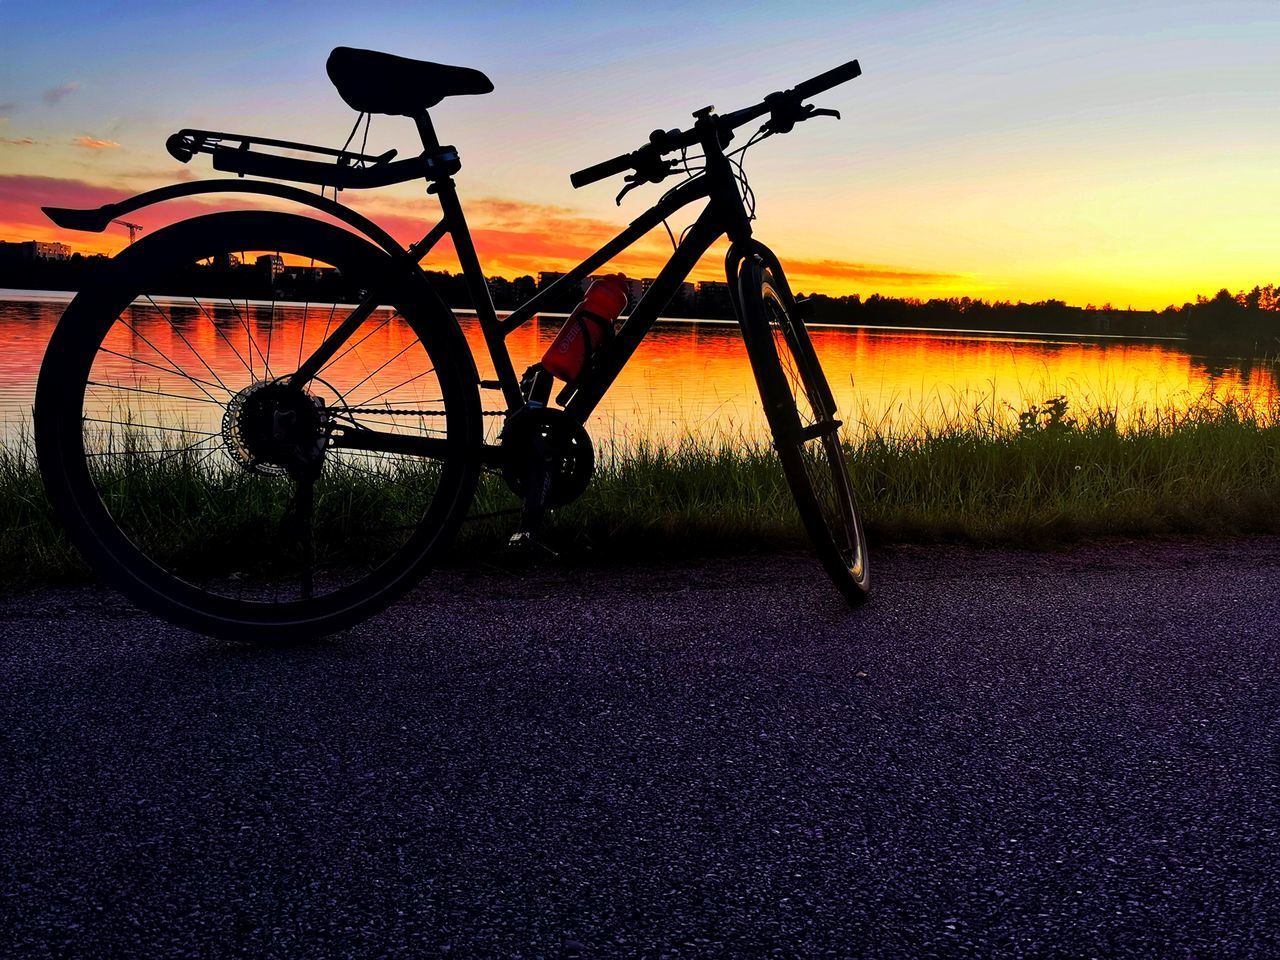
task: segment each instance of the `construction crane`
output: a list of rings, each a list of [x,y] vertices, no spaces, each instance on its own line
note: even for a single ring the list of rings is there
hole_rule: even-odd
[[[135,223],[130,222],[119,219],[117,219],[110,222],[122,225],[128,229],[131,245],[136,238],[137,233],[143,231],[144,227]]]

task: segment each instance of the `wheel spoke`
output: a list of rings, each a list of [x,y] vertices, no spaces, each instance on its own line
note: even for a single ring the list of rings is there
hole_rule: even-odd
[[[163,360],[168,364],[167,371],[199,385],[197,379],[186,373],[169,357],[152,343],[152,341],[134,327],[129,321],[124,319],[122,314],[119,322],[145,343]],[[135,359],[122,354],[116,354],[127,359]],[[167,369],[158,367],[155,363],[150,363],[149,366],[155,366],[159,369]],[[137,362],[146,363],[138,358]],[[208,395],[212,400],[212,394]]]
[[[275,319],[274,315],[276,299],[274,293],[274,285],[272,291],[272,298],[270,304],[270,311],[268,319],[267,348],[264,364],[267,378],[271,377],[270,365],[269,363],[272,350],[272,344],[275,325]]]
[[[188,349],[222,387],[227,390],[226,384],[218,374],[192,345],[180,328],[173,320],[171,315],[167,314],[160,308],[151,295],[147,293],[147,299],[155,310],[162,316],[187,347]]]
[[[373,371],[369,373],[361,380],[346,392],[353,393],[392,363],[394,362],[415,346],[415,342],[411,341],[407,345],[385,361]],[[354,406],[360,406],[364,404],[351,404]]]
[[[297,480],[297,489],[287,515],[291,513],[291,519],[300,556],[299,586],[301,597],[309,600],[312,596],[314,585],[314,550],[313,529],[315,490],[315,476],[309,471]]]
[[[186,401],[216,405],[220,407],[225,406],[222,402],[209,398],[193,397],[136,387],[129,387],[118,384],[111,384],[100,381],[90,380],[85,385],[92,386],[98,386],[110,389],[147,394]]]
[[[357,342],[346,347],[341,353],[327,361],[320,368],[321,372],[335,365],[343,358],[357,348],[389,323],[398,315],[398,311],[395,311],[369,331]]]
[[[305,341],[306,328],[308,319],[310,300],[310,281],[308,287],[307,297],[304,303],[302,319],[302,327],[299,335],[297,356],[295,362],[295,369],[301,365],[302,352]],[[309,274],[313,274],[315,266],[314,257],[309,262]],[[274,292],[274,274],[272,278]]]
[[[265,358],[253,335],[251,327],[246,316],[240,312],[239,307],[231,297],[224,297],[246,332],[249,358],[249,363],[244,363],[250,374],[251,379],[257,379],[252,365],[253,351],[257,351],[259,359],[263,361],[264,377],[270,377],[270,372],[265,362]],[[245,315],[249,312],[247,298],[245,304]],[[222,338],[227,339],[224,333]],[[242,363],[246,362],[241,357]]]
[[[357,407],[368,406],[387,395],[423,377],[435,372],[435,368],[433,367],[410,377],[398,384],[362,401],[350,403],[350,406]]]
[[[106,347],[99,347],[100,352],[125,360],[178,376],[191,381],[199,386],[225,390],[230,395],[233,391],[212,382],[193,377],[177,369],[163,367],[149,361],[118,352]],[[203,390],[208,396],[218,402],[212,395]]]
[[[208,442],[208,437],[176,450],[156,460],[140,465],[124,475],[113,480],[100,488],[100,492],[105,492],[146,471],[153,471],[159,466],[180,456],[191,452],[203,444]],[[217,452],[215,448],[209,452]]]

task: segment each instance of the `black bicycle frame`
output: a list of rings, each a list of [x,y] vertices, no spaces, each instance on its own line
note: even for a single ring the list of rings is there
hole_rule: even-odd
[[[700,120],[706,168],[704,173],[675,187],[596,252],[502,319],[498,318],[453,180],[446,176],[433,180],[427,192],[437,195],[443,217],[424,237],[406,249],[404,257],[414,268],[446,234],[452,240],[496,375],[509,415],[524,406],[526,401],[506,344],[506,337],[535,316],[540,308],[561,293],[572,288],[683,207],[702,199],[709,201],[646,292],[624,320],[616,335],[593,359],[583,379],[561,392],[559,399],[568,414],[584,424],[700,258],[723,235],[728,235],[738,251],[752,241],[749,220],[713,120]],[[380,291],[373,290],[290,377],[305,382],[314,376],[380,303]],[[382,434],[362,430],[347,431],[340,445],[380,448]],[[439,146],[426,116],[417,120],[426,148]],[[731,284],[733,267],[726,265]]]
[[[704,174],[679,184],[586,260],[537,293],[502,320],[498,316],[452,177],[435,178],[428,190],[439,199],[442,216],[427,235],[409,247],[405,254],[415,267],[445,235],[452,239],[462,271],[509,414],[526,404],[507,346],[507,336],[538,314],[539,308],[578,284],[678,210],[705,198],[708,202],[651,285],[629,313],[614,338],[595,356],[584,378],[558,395],[565,411],[577,421],[585,422],[699,260],[726,233],[737,249],[750,241],[751,227],[712,117],[698,120],[706,165]],[[378,305],[376,291],[370,293],[293,376],[309,380]],[[424,145],[429,150],[439,145],[426,115],[417,120]],[[728,279],[733,282],[733,266],[727,266]]]

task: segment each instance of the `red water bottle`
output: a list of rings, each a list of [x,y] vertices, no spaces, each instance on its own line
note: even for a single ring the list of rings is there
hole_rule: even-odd
[[[591,283],[582,302],[575,308],[543,356],[540,364],[551,374],[572,384],[581,376],[591,356],[613,332],[615,322],[627,303],[626,278],[620,274],[599,277]]]

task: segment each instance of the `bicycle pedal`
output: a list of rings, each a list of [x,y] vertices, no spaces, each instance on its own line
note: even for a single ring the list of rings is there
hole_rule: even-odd
[[[510,555],[529,559],[546,558],[558,560],[560,555],[532,533],[528,531],[517,531],[511,535],[507,543],[506,552]]]

